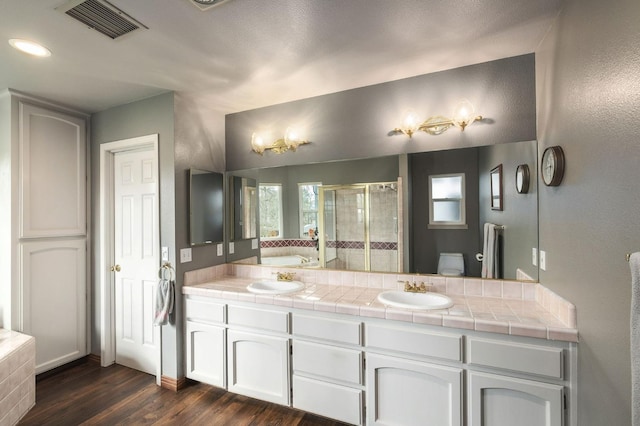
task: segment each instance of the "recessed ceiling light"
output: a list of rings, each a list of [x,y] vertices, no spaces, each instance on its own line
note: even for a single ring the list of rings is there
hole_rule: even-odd
[[[9,44],[16,49],[31,55],[41,57],[47,57],[51,56],[51,51],[45,47],[37,43],[30,41],[22,39],[10,39]]]

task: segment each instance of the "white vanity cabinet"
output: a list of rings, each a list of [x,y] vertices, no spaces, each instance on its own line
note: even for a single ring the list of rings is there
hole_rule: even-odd
[[[226,351],[225,304],[212,302],[209,298],[191,297],[185,299],[186,358],[186,377],[215,386],[226,388]]]
[[[227,358],[228,390],[232,392],[267,401],[290,406],[290,367],[289,312],[228,305]]]
[[[351,424],[361,425],[364,421],[363,379],[362,322],[353,321],[293,313],[293,407]]]
[[[366,338],[367,425],[429,425],[458,426],[462,425],[463,399],[462,336],[454,333],[434,333],[417,328],[391,327],[375,324],[365,324]]]
[[[523,426],[563,426],[565,419],[565,363],[566,353],[563,348],[544,344],[531,344],[472,336],[467,338],[466,355],[469,366],[467,382],[468,420],[469,426],[504,426],[516,424]]]

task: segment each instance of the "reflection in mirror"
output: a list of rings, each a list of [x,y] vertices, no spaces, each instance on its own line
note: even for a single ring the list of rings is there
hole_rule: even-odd
[[[502,180],[503,182],[502,173],[502,163],[491,170],[490,177],[491,204],[492,210],[502,210]]]
[[[256,183],[255,179],[253,179],[237,176],[230,176],[230,188],[232,208],[230,208],[232,225],[230,231],[230,241],[236,241],[244,239],[251,239],[257,237],[257,213],[258,199]]]
[[[190,169],[189,173],[190,177],[189,205],[190,217],[189,221],[190,239],[190,245],[195,245],[210,244],[223,241],[224,200],[223,179],[223,174],[204,170]]]
[[[484,222],[504,226],[500,234],[501,277],[507,279],[538,279],[537,269],[531,263],[531,249],[538,246],[537,181],[535,176],[531,176],[531,186],[527,193],[518,193],[514,184],[501,187],[502,210],[492,210],[491,171],[497,164],[502,164],[504,177],[515,177],[517,165],[528,164],[532,171],[536,170],[537,146],[536,140],[497,145],[336,162],[248,170],[237,173],[256,177],[258,187],[279,185],[281,190],[278,211],[278,223],[265,224],[271,232],[267,235],[261,212],[260,255],[263,263],[291,266],[295,263],[302,267],[325,267],[333,269],[392,271],[427,274],[437,274],[439,261],[444,258],[462,262],[465,276],[481,276],[481,263],[475,258],[482,250]],[[456,192],[456,200],[432,199],[429,186],[430,177],[459,176],[465,190]],[[301,185],[310,182],[320,185],[318,192],[321,197],[317,212],[302,207]],[[434,203],[463,206],[463,211],[439,221],[430,222]],[[318,217],[318,234],[307,232],[314,227],[312,218]],[[262,211],[262,201],[260,192],[258,202]],[[395,191],[387,184],[396,184]],[[272,227],[278,228],[275,236]]]

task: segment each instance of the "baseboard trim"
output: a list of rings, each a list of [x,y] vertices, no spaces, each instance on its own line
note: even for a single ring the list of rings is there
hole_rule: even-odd
[[[186,378],[182,377],[178,379],[171,378],[166,376],[161,376],[161,387],[172,391],[176,392],[185,387],[186,383]]]

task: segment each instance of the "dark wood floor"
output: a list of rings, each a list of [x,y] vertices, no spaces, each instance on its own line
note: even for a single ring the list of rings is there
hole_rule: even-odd
[[[87,361],[44,378],[39,378],[36,384],[36,405],[18,425],[127,425],[138,424],[161,425],[298,425],[335,426],[343,424],[296,410],[231,393],[201,383],[189,382],[185,388],[176,393],[156,386],[155,377],[117,365],[103,368],[93,361]]]

